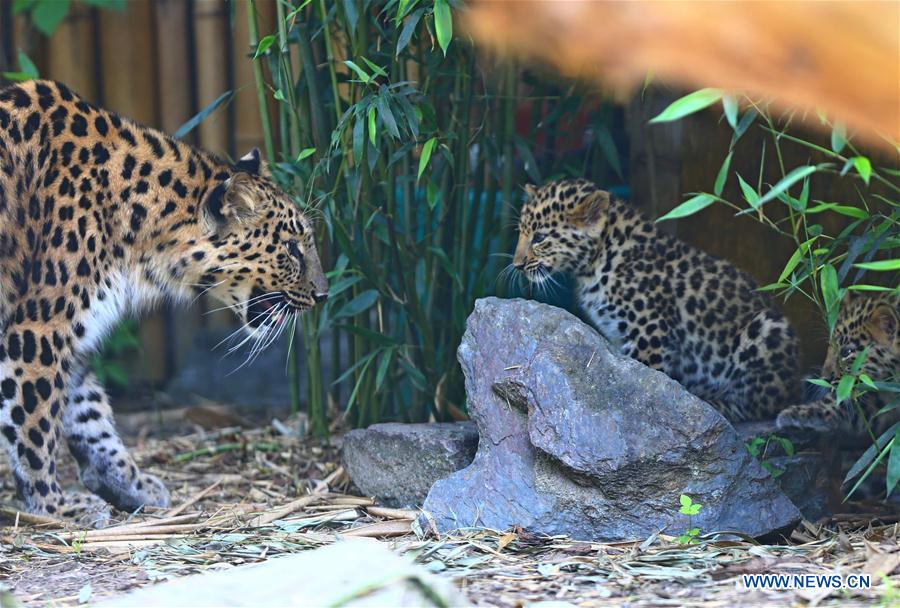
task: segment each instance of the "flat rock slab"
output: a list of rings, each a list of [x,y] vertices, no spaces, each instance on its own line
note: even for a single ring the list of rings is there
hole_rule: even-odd
[[[341,460],[351,479],[363,493],[375,497],[383,504],[396,507],[418,507],[422,505],[428,492],[434,483],[469,465],[474,458],[478,442],[478,432],[473,422],[460,423],[412,424],[388,423],[376,424],[364,429],[357,429],[345,434]]]
[[[408,607],[437,606],[471,606],[450,582],[436,577],[410,561],[391,552],[385,545],[373,540],[356,539],[341,541],[329,546],[286,557],[275,558],[262,563],[187,577],[145,588],[98,604],[98,608],[173,608],[180,607],[205,608],[222,607],[277,608],[288,606],[385,606]]]
[[[645,538],[656,531],[678,534],[691,525],[705,533],[720,530],[738,531],[755,537],[789,529],[799,521],[800,513],[775,482],[750,455],[732,426],[716,411],[667,376],[613,351],[597,332],[566,311],[532,301],[488,298],[477,301],[457,355],[465,376],[469,413],[479,429],[479,446],[473,464],[433,485],[424,506],[441,532],[475,525],[503,530],[516,525],[533,532],[568,535],[581,539],[614,540]],[[691,522],[679,512],[679,495],[686,494],[704,506]]]

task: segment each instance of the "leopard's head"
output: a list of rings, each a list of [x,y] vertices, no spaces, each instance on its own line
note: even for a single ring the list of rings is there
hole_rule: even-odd
[[[830,342],[822,372],[822,378],[835,381],[845,374],[852,373],[854,362],[865,350],[866,354],[859,371],[866,374],[874,380],[888,380],[900,373],[900,296],[890,293],[871,295],[855,295],[850,291],[842,304]]]
[[[611,194],[597,188],[594,184],[586,180],[579,179],[552,182],[538,188],[526,186],[527,199],[522,208],[518,224],[519,234],[512,266],[523,272],[529,281],[542,284],[555,272],[569,273],[576,272],[592,263],[598,238],[605,228]]]
[[[294,201],[275,185],[261,164],[259,151],[254,149],[236,164],[230,176],[213,187],[203,199],[200,211],[200,226],[208,243],[203,262],[207,267],[200,284],[235,312],[249,330],[282,328],[288,318],[307,310],[328,297],[328,286],[317,251],[311,222]]]

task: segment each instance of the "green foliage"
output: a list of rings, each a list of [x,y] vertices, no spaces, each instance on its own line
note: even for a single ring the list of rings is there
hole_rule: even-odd
[[[39,78],[39,73],[37,68],[33,62],[23,51],[19,50],[18,53],[19,71],[15,72],[2,72],[0,75],[10,81],[25,81]]]
[[[697,537],[700,532],[699,528],[693,526],[692,517],[700,513],[702,505],[693,501],[690,496],[683,494],[680,497],[680,505],[679,512],[684,515],[688,516],[688,527],[676,540],[681,544],[692,544],[697,542]]]
[[[311,427],[325,433],[325,402],[335,402],[353,426],[384,420],[445,420],[464,408],[464,392],[455,352],[475,299],[507,288],[496,280],[512,244],[515,207],[522,200],[518,185],[524,172],[530,177],[584,175],[587,161],[601,176],[623,172],[611,132],[604,123],[609,106],[594,109],[592,99],[570,85],[541,81],[511,65],[482,61],[466,41],[454,37],[453,13],[460,4],[455,0],[279,1],[276,31],[259,34],[254,3],[250,3],[250,49],[266,144],[275,177],[318,222],[318,239],[330,286],[328,301],[301,318]],[[546,150],[555,150],[554,140],[565,137],[564,121],[580,112],[588,115],[598,135],[585,151],[532,156],[538,137]],[[332,340],[334,377],[326,378],[321,369],[320,341]],[[517,131],[516,111],[524,108],[533,114],[527,133]],[[519,102],[519,88],[526,88],[534,99]],[[274,116],[268,108],[272,98],[276,100]]]
[[[98,352],[91,358],[91,367],[101,384],[123,388],[128,386],[129,378],[122,361],[125,356],[140,350],[140,342],[137,335],[137,323],[133,321],[126,321],[118,326],[106,339]]]
[[[788,439],[774,434],[770,434],[766,437],[755,437],[745,444],[750,454],[759,461],[761,465],[774,479],[786,472],[773,464],[767,457],[769,445],[774,444],[780,446],[785,455],[792,456],[796,453],[792,442]]]
[[[39,31],[46,36],[51,36],[67,15],[71,7],[71,0],[15,0],[13,7],[13,14],[27,14],[30,20]],[[125,6],[125,0],[82,0],[85,4],[104,9],[123,10]]]
[[[870,158],[860,153],[842,123],[820,119],[831,128],[830,148],[789,133],[793,112],[775,118],[765,102],[744,98],[744,115],[734,101],[705,89],[676,101],[653,121],[675,120],[722,99],[725,117],[733,132],[730,148],[710,193],[697,193],[661,219],[685,217],[716,203],[730,207],[739,215],[748,215],[794,243],[795,248],[776,281],[760,289],[789,297],[798,293],[817,305],[831,336],[840,312],[841,303],[849,291],[900,291],[900,171],[892,167],[874,166]],[[764,134],[757,180],[747,180],[735,172],[743,201],[728,200],[723,194],[738,141],[752,124],[757,124]],[[866,417],[857,402],[864,391],[899,392],[892,378],[871,378],[860,372],[866,353],[860,353],[848,372],[839,379],[835,388],[820,378],[812,382],[835,391],[837,401],[857,408],[859,416]],[[900,443],[891,432],[877,439],[866,419],[874,443],[848,475],[848,480],[862,474],[851,494],[878,464],[885,459],[889,467],[888,494],[896,487],[900,469]],[[858,198],[848,201],[810,200],[811,180],[824,178],[852,180]],[[791,168],[784,163],[783,145],[801,146],[818,161]],[[764,183],[767,170],[780,176],[773,184]],[[876,415],[882,415],[898,407],[897,399]]]

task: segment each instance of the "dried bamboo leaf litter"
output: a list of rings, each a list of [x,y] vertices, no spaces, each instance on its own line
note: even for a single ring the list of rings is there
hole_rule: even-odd
[[[475,604],[490,606],[517,606],[536,601],[567,601],[576,605],[619,606],[778,604],[837,605],[880,603],[885,606],[900,605],[900,524],[896,513],[888,510],[836,517],[823,525],[802,524],[785,545],[759,545],[743,540],[706,540],[684,547],[665,534],[624,543],[591,543],[560,537],[538,537],[521,530],[501,531],[475,529],[440,537],[425,533],[414,524],[415,511],[381,507],[369,498],[357,496],[339,462],[339,437],[329,444],[284,433],[290,424],[250,430],[233,428],[141,442],[133,451],[143,466],[164,479],[173,493],[173,507],[125,516],[113,526],[99,530],[70,529],[63,523],[16,512],[9,472],[0,468],[0,583],[25,605],[74,606],[115,596],[135,588],[191,574],[224,569],[323,546],[344,535],[377,538],[401,554],[414,558],[432,572],[451,579]],[[860,591],[762,591],[743,588],[742,574],[870,574],[873,588]],[[62,477],[75,484],[75,471],[69,465]]]

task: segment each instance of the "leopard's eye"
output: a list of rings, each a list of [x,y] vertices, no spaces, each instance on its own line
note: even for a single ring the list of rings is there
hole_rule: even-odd
[[[532,242],[533,244],[537,244],[545,240],[547,235],[539,232],[534,234],[532,238]]]
[[[849,359],[854,356],[855,352],[851,346],[843,346],[840,350],[840,355],[841,359],[845,360]]]
[[[299,248],[297,241],[291,240],[284,243],[287,250],[289,254],[293,257],[297,259],[302,260],[303,256]]]

